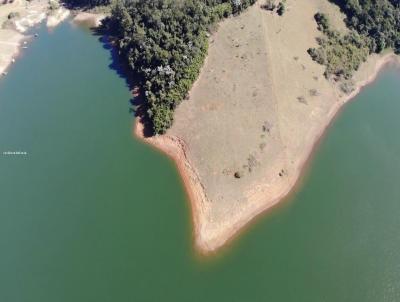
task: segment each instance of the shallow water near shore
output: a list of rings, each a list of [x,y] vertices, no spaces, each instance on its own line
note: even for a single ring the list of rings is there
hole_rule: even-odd
[[[161,301],[256,302],[260,301],[293,302],[349,301],[356,302],[400,301],[400,136],[400,71],[390,67],[341,112],[320,145],[300,189],[291,199],[260,218],[218,255],[205,258],[198,257],[192,247],[190,212],[183,186],[174,165],[169,159],[135,139],[132,134],[133,118],[129,111],[130,92],[122,78],[111,68],[110,52],[90,32],[65,23],[49,33],[43,28],[39,30],[39,36],[0,82],[0,301],[14,302]],[[4,151],[24,151],[27,155],[3,155]]]

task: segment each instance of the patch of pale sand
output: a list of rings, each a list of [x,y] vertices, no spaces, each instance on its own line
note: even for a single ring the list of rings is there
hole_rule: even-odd
[[[182,103],[176,111],[174,126],[164,135],[146,140],[174,158],[186,185],[191,201],[194,224],[196,246],[203,252],[213,251],[220,247],[257,215],[276,204],[292,190],[316,142],[339,109],[351,96],[342,96],[335,84],[328,81],[323,77],[324,67],[312,61],[307,52],[307,48],[316,46],[315,38],[319,36],[313,16],[325,6],[325,13],[334,14],[337,9],[327,7],[326,0],[287,0],[289,10],[281,17],[261,9],[257,4],[238,17],[229,19],[221,23],[219,30],[212,37],[208,56],[200,77],[192,89],[189,100]],[[383,63],[393,58],[390,54],[383,57],[373,56],[360,69],[355,76],[359,87],[372,80]],[[239,170],[243,176],[238,180],[233,174]],[[141,136],[141,127],[136,127],[136,134]]]
[[[15,25],[17,30],[22,33],[26,31],[31,27],[41,22],[46,19],[46,15],[47,16],[45,12],[37,11],[30,11],[27,15],[23,17],[16,21],[15,20]]]
[[[0,6],[0,26],[7,20],[10,13],[17,13],[19,16],[12,20],[15,24],[15,28],[20,32],[24,32],[30,27],[42,21],[46,18],[46,12],[48,8],[48,1],[44,0],[34,0],[30,1],[22,0],[16,0],[12,3],[10,3]]]
[[[18,54],[21,42],[26,36],[22,34],[30,27],[43,21],[47,18],[48,4],[48,0],[33,0],[29,1],[21,0],[15,0],[14,2],[0,6],[0,24],[7,20],[8,16],[11,12],[18,13],[19,16],[14,19],[14,25],[16,30],[10,29],[0,29],[0,75],[4,76],[8,67],[15,59]],[[47,24],[49,27],[53,27],[57,25],[66,18],[68,17],[69,11],[64,8],[60,8],[54,13],[56,14],[50,16]]]
[[[74,23],[79,24],[85,25],[89,27],[97,27],[101,25],[101,21],[107,16],[105,14],[101,14],[84,12],[80,12],[74,17],[73,21]]]
[[[23,35],[13,30],[0,29],[0,76],[3,74],[9,65],[15,58],[15,56],[18,52],[21,42],[24,37]]]
[[[25,2],[22,0],[16,0],[11,3],[4,4],[0,5],[0,27],[3,23],[3,22],[7,20],[8,16],[11,12],[22,13],[24,12],[25,8]]]
[[[70,15],[70,11],[69,10],[64,8],[65,7],[60,7],[54,12],[48,16],[47,21],[47,27],[52,28],[56,27],[58,25],[63,21]]]
[[[23,38],[21,34],[14,30],[8,29],[0,29],[0,76],[2,76],[5,71],[14,58],[18,51],[20,43]],[[26,4],[25,1],[20,0],[16,0],[12,3],[4,4],[0,6],[0,28],[2,28],[3,23],[8,19],[8,15],[13,12],[21,15],[25,15],[25,8]]]

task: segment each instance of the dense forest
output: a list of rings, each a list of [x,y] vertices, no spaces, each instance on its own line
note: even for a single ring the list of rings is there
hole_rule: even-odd
[[[238,14],[256,1],[254,0],[133,0],[129,1],[118,1],[113,6],[111,15],[104,23],[105,29],[115,40],[115,44],[121,56],[127,63],[129,69],[135,73],[143,92],[147,107],[146,113],[151,122],[155,133],[162,134],[172,125],[174,109],[187,95],[193,83],[197,78],[207,53],[209,31],[219,20],[232,14]]]
[[[346,15],[346,24],[352,29],[356,30],[359,34],[371,38],[370,48],[371,52],[378,52],[378,53],[387,48],[393,48],[396,53],[400,54],[400,0],[330,0],[339,6]]]
[[[92,8],[98,6],[107,6],[111,4],[111,0],[64,0],[64,3],[75,8]]]
[[[255,0],[113,0],[111,14],[104,23],[104,30],[112,36],[121,58],[125,61],[129,71],[134,73],[145,99],[146,114],[151,122],[154,133],[162,134],[172,125],[174,109],[187,95],[193,83],[197,78],[207,53],[209,32],[220,19],[239,13],[257,1]],[[351,31],[347,34],[341,34],[330,27],[328,18],[321,14],[315,16],[319,28],[324,35],[318,39],[319,48],[308,49],[313,60],[326,66],[325,75],[349,80],[354,72],[370,53],[378,53],[387,48],[391,48],[400,54],[400,0],[328,0],[339,6],[346,16],[346,23]],[[65,0],[69,5],[81,7],[91,7],[99,5],[109,5],[112,0]],[[281,4],[283,14],[285,6],[283,0]]]

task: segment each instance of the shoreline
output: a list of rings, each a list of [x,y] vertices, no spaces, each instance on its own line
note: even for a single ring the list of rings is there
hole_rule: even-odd
[[[16,31],[12,38],[13,38],[13,42],[8,42],[14,44],[14,50],[4,55],[6,58],[3,57],[4,61],[3,64],[0,64],[0,78],[6,76],[11,66],[16,60],[20,54],[20,50],[21,44],[25,40],[29,40],[29,36],[24,35]]]
[[[77,24],[83,24],[87,23],[90,27],[97,27],[105,16],[104,14],[97,14],[78,11],[78,13],[74,14],[68,9],[64,7],[60,7],[51,14],[48,12],[40,12],[40,19],[39,17],[30,23],[29,26],[22,27],[17,25],[24,19],[16,21],[17,26],[20,30],[15,29],[3,30],[8,32],[7,41],[0,41],[0,45],[2,43],[14,46],[14,49],[3,54],[3,62],[0,62],[0,79],[8,74],[9,69],[19,56],[21,52],[21,47],[27,47],[28,42],[32,39],[33,35],[29,35],[25,34],[26,30],[30,29],[39,24],[45,22],[48,30],[52,30],[70,17],[73,17],[71,21]],[[0,34],[0,40],[2,37],[0,32]]]
[[[187,148],[184,142],[179,138],[166,134],[166,135],[147,138],[143,136],[143,125],[139,118],[135,118],[134,130],[133,130],[135,137],[157,149],[173,160],[182,179],[190,204],[193,227],[193,231],[194,243],[196,251],[203,255],[214,253],[219,249],[227,245],[233,240],[239,236],[251,226],[250,222],[255,222],[256,219],[269,212],[268,210],[280,204],[288,198],[300,187],[303,178],[317,148],[330,126],[334,123],[335,119],[345,105],[351,101],[366,87],[374,82],[382,70],[390,63],[399,63],[400,60],[397,55],[390,53],[378,58],[374,63],[372,72],[366,79],[356,82],[354,91],[348,95],[342,96],[337,95],[337,101],[330,110],[327,116],[326,123],[322,124],[318,133],[314,136],[313,143],[305,153],[306,157],[302,161],[298,170],[292,179],[288,184],[282,194],[268,202],[265,201],[269,198],[265,196],[257,201],[253,209],[235,223],[233,223],[227,231],[210,241],[205,241],[201,233],[202,223],[204,219],[206,204],[208,200],[199,176],[187,156]],[[368,62],[363,64],[372,64]]]
[[[193,229],[196,249],[202,253],[208,249],[198,244],[197,240],[199,231],[199,225],[201,220],[200,215],[205,212],[201,210],[201,206],[207,198],[197,175],[194,169],[188,160],[186,154],[186,147],[183,142],[179,142],[178,138],[164,136],[162,137],[145,137],[143,134],[144,127],[139,117],[135,117],[133,133],[136,138],[154,148],[173,161],[179,173],[190,205],[191,219],[193,225]],[[198,180],[195,182],[192,180]]]
[[[62,22],[68,18],[70,14],[70,10],[67,9],[63,7],[59,7],[53,14],[48,15],[46,25],[49,29],[52,29],[59,25]]]
[[[92,13],[84,11],[77,11],[77,13],[73,12],[72,15],[73,15],[72,22],[76,24],[85,25],[92,28],[92,27],[95,28],[101,25],[101,21],[106,17],[106,14],[100,13]]]
[[[2,57],[0,63],[0,78],[6,76],[11,66],[16,60],[21,53],[22,48],[28,48],[28,42],[34,36],[25,34],[26,31],[41,23],[45,22],[47,27],[49,30],[53,29],[68,18],[70,14],[70,11],[62,6],[55,11],[51,13],[46,5],[43,5],[40,1],[37,3],[32,2],[29,7],[19,7],[14,9],[17,9],[23,10],[24,17],[14,21],[15,25],[15,28],[5,29],[0,29],[0,44],[12,47],[12,49],[1,49],[2,53]]]

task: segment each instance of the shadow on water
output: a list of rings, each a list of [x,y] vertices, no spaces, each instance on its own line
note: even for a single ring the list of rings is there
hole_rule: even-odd
[[[92,33],[100,38],[97,39],[101,44],[110,54],[110,58],[111,62],[108,67],[115,72],[118,76],[124,80],[126,85],[131,93],[132,97],[129,101],[130,108],[129,109],[129,113],[140,120],[138,120],[143,126],[143,137],[150,137],[154,135],[151,119],[148,116],[148,107],[145,101],[144,95],[140,88],[140,84],[141,80],[137,74],[129,68],[128,64],[126,64],[120,55],[117,48],[113,45],[112,39],[104,30],[92,28]]]

